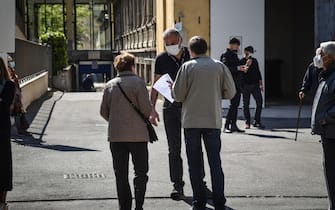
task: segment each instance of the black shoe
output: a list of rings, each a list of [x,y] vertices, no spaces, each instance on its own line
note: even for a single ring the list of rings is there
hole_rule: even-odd
[[[171,199],[174,200],[179,201],[185,198],[183,191],[183,189],[179,190],[173,189],[170,195]]]
[[[231,131],[234,132],[240,133],[244,133],[246,131],[244,130],[239,129],[236,125],[235,127],[232,127]]]
[[[31,136],[33,135],[29,132],[25,130],[20,130],[22,131],[18,131],[19,136],[20,135],[27,136]]]
[[[255,122],[253,125],[255,128],[264,129],[265,129],[265,126],[260,123]]]
[[[206,187],[206,197],[209,199],[213,198],[213,195],[211,190]]]
[[[227,133],[231,134],[232,132],[233,131],[228,128],[226,128],[222,131],[225,133]]]
[[[194,205],[189,209],[192,210],[205,210],[206,208],[207,207],[202,207],[194,206]]]

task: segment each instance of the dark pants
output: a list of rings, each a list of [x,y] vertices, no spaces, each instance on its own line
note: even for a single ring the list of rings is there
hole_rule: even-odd
[[[329,200],[330,204],[330,210],[335,210],[335,139],[332,139],[322,138],[323,151],[324,159],[324,171],[328,193]]]
[[[230,100],[230,105],[226,119],[225,127],[228,128],[230,124],[232,127],[236,127],[238,111],[239,103],[240,105],[241,93],[241,89],[237,87],[236,90],[237,91],[235,96]]]
[[[146,186],[148,179],[147,173],[148,171],[148,151],[146,142],[132,143],[125,143],[112,142],[110,145],[111,153],[112,151],[114,173],[116,177],[117,192],[119,201],[119,210],[131,210],[132,204],[132,196],[128,178],[129,162],[129,154],[131,154],[134,167],[135,176],[133,182],[134,180],[134,186],[136,207],[134,208],[137,210],[142,210],[146,190]]]
[[[165,101],[163,110],[163,114],[165,129],[167,137],[169,154],[168,153],[169,159],[170,180],[174,183],[174,188],[179,191],[183,189],[184,184],[183,179],[183,167],[181,155],[181,107],[175,105]]]
[[[261,92],[261,89],[259,88],[259,84],[245,84],[243,87],[242,93],[243,95],[243,99],[244,115],[246,120],[246,124],[249,124],[249,126],[251,122],[250,109],[249,110],[250,103],[250,99],[251,95],[253,96],[256,102],[256,106],[255,119],[254,119],[256,123],[261,123],[261,114],[262,110],[263,100]]]
[[[221,210],[225,209],[226,199],[224,193],[224,174],[221,165],[221,156],[220,158],[221,142],[220,136],[221,132],[220,129],[208,129],[192,128],[184,129],[186,147],[186,151],[188,160],[190,179],[192,187],[193,193],[193,206],[199,207],[199,208],[204,210],[207,202],[206,193],[206,189],[203,183],[203,179],[205,175],[204,168],[204,164],[202,148],[202,143],[201,139],[203,138],[204,143],[210,168],[212,186],[213,196],[214,205],[216,210]]]

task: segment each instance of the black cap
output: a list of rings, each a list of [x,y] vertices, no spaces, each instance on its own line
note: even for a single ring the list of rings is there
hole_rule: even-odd
[[[244,50],[250,52],[250,53],[254,53],[254,48],[251,46],[246,47]]]
[[[235,38],[232,38],[229,42],[229,44],[235,44],[240,45],[240,40],[234,37]]]

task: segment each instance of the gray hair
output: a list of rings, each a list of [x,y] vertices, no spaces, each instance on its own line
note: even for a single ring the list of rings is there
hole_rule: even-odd
[[[335,56],[335,41],[327,41],[329,42],[324,42],[320,44],[320,46],[324,54],[328,55],[332,55]]]
[[[177,36],[177,38],[181,37],[181,36],[178,30],[174,29],[175,28],[171,28],[166,30],[163,32],[163,39],[166,39],[168,36],[173,35]]]

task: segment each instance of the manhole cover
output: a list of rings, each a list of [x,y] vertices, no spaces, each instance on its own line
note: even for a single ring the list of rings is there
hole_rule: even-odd
[[[99,173],[92,173],[78,174],[72,173],[74,174],[66,174],[64,175],[64,179],[103,179],[107,177],[103,174]]]

